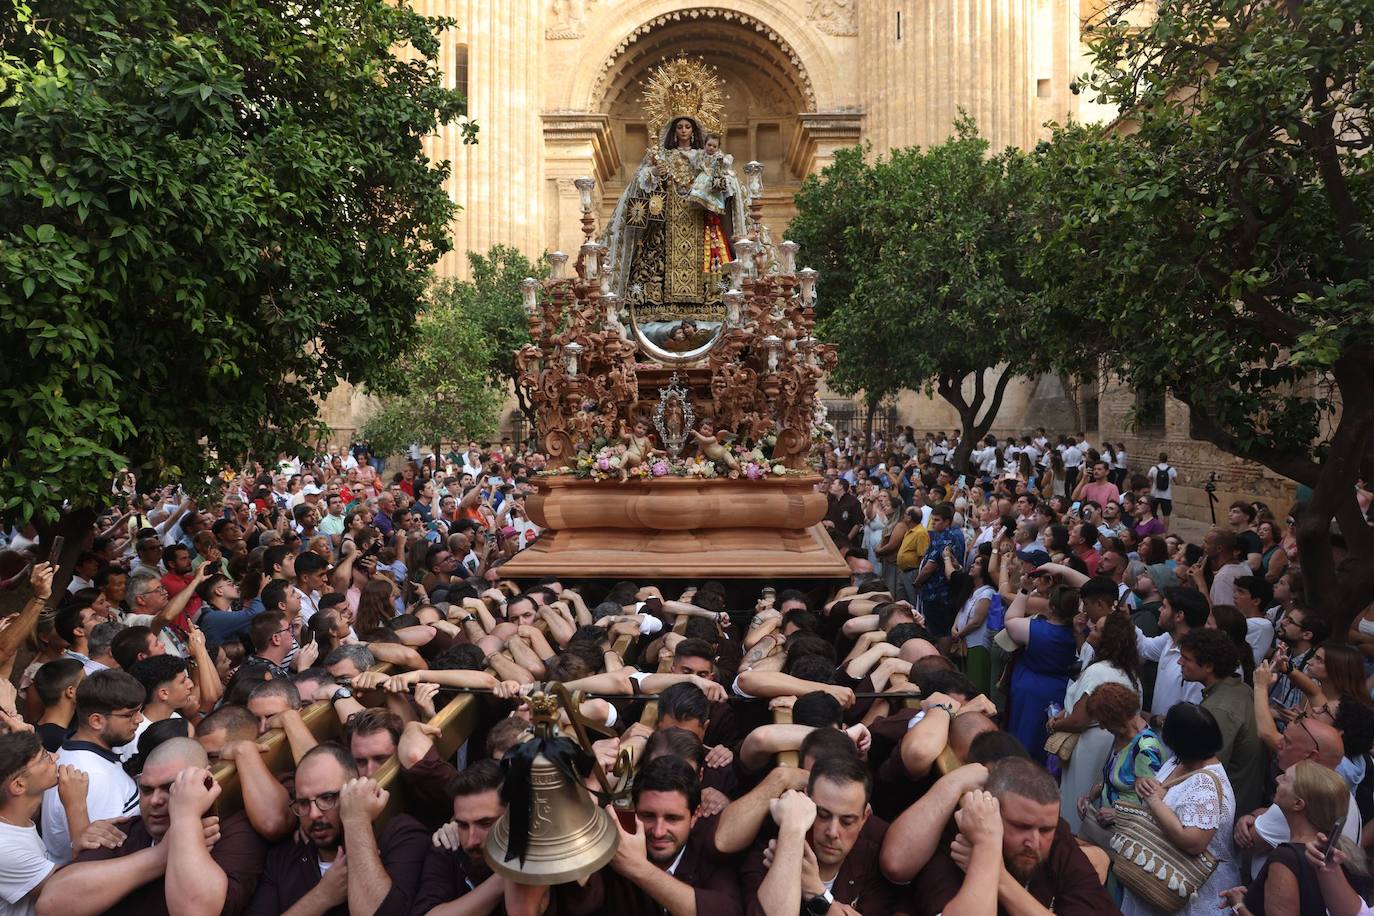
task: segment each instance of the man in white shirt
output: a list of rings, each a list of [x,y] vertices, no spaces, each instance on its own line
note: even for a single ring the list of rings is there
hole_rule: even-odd
[[[74,594],[82,588],[95,588],[94,579],[101,566],[101,558],[96,554],[89,551],[83,551],[77,558],[71,579],[67,587],[67,591]]]
[[[997,441],[995,437],[989,435],[985,440],[982,448],[976,449],[972,452],[970,458],[984,478],[990,479],[996,474],[997,456],[996,449]]]
[[[1162,718],[1172,706],[1181,701],[1200,703],[1202,699],[1201,684],[1184,680],[1178,643],[1188,631],[1205,627],[1210,613],[1210,608],[1204,595],[1194,589],[1182,587],[1165,588],[1158,621],[1163,634],[1155,637],[1146,637],[1137,627],[1137,645],[1143,660],[1156,661],[1158,666],[1151,710],[1153,715]]]
[[[930,451],[930,463],[937,468],[943,468],[950,453],[947,436],[941,431]]]
[[[1065,469],[1065,492],[1072,493],[1076,485],[1083,462],[1084,454],[1080,447],[1071,439],[1067,439],[1062,449],[1062,456]]]
[[[34,822],[45,791],[54,790],[58,783],[58,769],[53,755],[44,749],[38,737],[33,732],[15,732],[0,735],[0,916],[32,916],[40,889],[58,865],[47,854]]]
[[[1266,612],[1273,600],[1273,587],[1261,576],[1241,576],[1235,580],[1233,590],[1233,604],[1245,616],[1247,629],[1246,638],[1257,666],[1266,657],[1273,646],[1276,636],[1275,626]]]
[[[185,660],[172,655],[163,654],[144,658],[130,667],[129,673],[144,686],[146,691],[142,720],[131,740],[125,744],[113,749],[125,763],[137,753],[139,737],[154,723],[173,717],[180,717],[179,710],[186,705],[194,689]]]
[[[1172,487],[1178,475],[1177,469],[1169,465],[1167,453],[1159,453],[1159,462],[1146,473],[1150,483],[1149,501],[1152,513],[1163,521],[1167,533],[1170,518],[1172,511]]]
[[[159,579],[167,572],[162,562],[162,545],[160,539],[153,537],[148,537],[138,540],[137,545],[137,555],[131,565],[130,576],[143,572],[153,575]]]
[[[88,818],[92,821],[131,815],[138,808],[139,797],[137,785],[125,772],[113,748],[131,740],[141,721],[145,690],[137,680],[123,671],[99,671],[86,678],[77,689],[75,731],[58,752],[56,761],[59,765],[70,764],[88,775],[86,806]],[[57,787],[46,789],[42,802],[43,839],[50,859],[61,864],[69,862],[72,854],[67,818]]]
[[[1234,582],[1241,577],[1250,575],[1252,571],[1243,554],[1244,549],[1234,531],[1213,530],[1203,539],[1208,558],[1208,563],[1214,571],[1210,592],[1210,600],[1213,605],[1234,603]]]

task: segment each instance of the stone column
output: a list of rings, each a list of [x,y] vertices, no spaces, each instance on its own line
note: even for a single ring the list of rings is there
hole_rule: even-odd
[[[544,143],[545,215],[544,237],[551,251],[555,246],[573,257],[582,243],[581,216],[578,193],[572,183],[577,177],[588,176],[595,178],[598,184],[598,200],[608,180],[619,172],[621,161],[607,114],[587,112],[545,113],[542,118]],[[605,227],[599,223],[598,232]]]

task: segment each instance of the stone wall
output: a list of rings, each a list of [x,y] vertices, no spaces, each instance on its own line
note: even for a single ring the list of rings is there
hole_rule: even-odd
[[[1137,400],[1133,390],[1115,381],[1107,381],[1102,385],[1099,397],[1099,441],[1104,438],[1125,443],[1132,468],[1145,469],[1156,463],[1161,452],[1168,455],[1169,463],[1180,470],[1175,489],[1176,512],[1198,520],[1210,520],[1208,497],[1203,487],[1211,473],[1216,472],[1217,516],[1224,522],[1226,508],[1235,500],[1265,502],[1278,518],[1282,519],[1296,500],[1297,488],[1294,482],[1255,463],[1236,458],[1208,443],[1195,440],[1189,436],[1189,408],[1171,397],[1164,398],[1164,422],[1149,429],[1133,429],[1132,412]]]

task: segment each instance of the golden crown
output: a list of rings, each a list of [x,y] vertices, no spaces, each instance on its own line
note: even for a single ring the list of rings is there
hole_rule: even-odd
[[[641,84],[643,89],[642,100],[651,138],[660,137],[671,118],[685,116],[694,118],[706,132],[722,133],[724,129],[724,103],[727,98],[715,68],[700,60],[683,55],[662,64],[651,72],[647,81]]]

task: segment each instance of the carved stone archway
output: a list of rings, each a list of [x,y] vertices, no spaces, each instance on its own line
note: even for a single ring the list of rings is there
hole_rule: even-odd
[[[765,164],[764,220],[780,233],[794,214],[793,198],[805,176],[827,164],[836,149],[859,142],[862,115],[856,110],[817,112],[817,88],[805,57],[820,58],[814,47],[800,53],[797,43],[808,39],[788,37],[753,13],[712,4],[660,11],[622,33],[614,45],[601,42],[608,50],[590,79],[589,111],[549,111],[543,115],[548,173],[557,180],[557,237],[560,245],[569,246],[578,238],[571,178],[577,172],[595,175],[602,193],[601,216],[607,217],[650,142],[640,107],[641,84],[652,68],[681,53],[705,60],[719,71],[727,93],[725,150],[735,157],[737,169],[755,159]],[[584,70],[578,80],[589,79]]]

